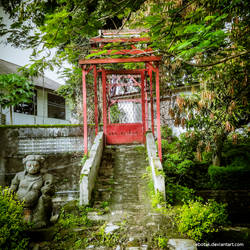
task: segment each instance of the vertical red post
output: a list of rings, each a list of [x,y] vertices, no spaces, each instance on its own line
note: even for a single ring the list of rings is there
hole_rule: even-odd
[[[151,127],[153,135],[154,135],[154,109],[153,104],[154,106],[153,101],[153,93],[152,78],[152,71],[153,70],[149,69],[150,85],[150,100],[151,116]]]
[[[162,161],[162,153],[161,142],[160,119],[160,94],[159,77],[159,69],[157,64],[156,71],[156,97],[157,113],[157,133],[158,149],[158,154],[161,161]]]
[[[87,73],[83,65],[82,70],[82,81],[83,87],[82,85],[83,99],[83,116],[84,134],[84,155],[87,155],[88,153],[88,141],[87,124],[87,103],[86,86],[86,75]]]
[[[95,135],[97,135],[98,131],[98,104],[97,89],[97,69],[95,64],[94,66],[94,89],[95,95],[94,95],[95,111]]]
[[[142,107],[142,116],[143,132],[143,142],[145,142],[145,92],[144,81],[145,77],[144,76],[144,72],[142,72],[141,75],[141,91]]]
[[[105,139],[105,143],[106,145],[106,141],[107,127],[107,110],[106,93],[106,73],[104,69],[102,69],[102,79],[103,95],[103,130],[105,138],[104,141]]]
[[[148,108],[147,95],[147,91],[145,86],[145,113],[146,127],[146,131],[148,131]]]

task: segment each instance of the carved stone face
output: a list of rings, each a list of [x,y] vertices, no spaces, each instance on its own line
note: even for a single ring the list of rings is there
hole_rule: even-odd
[[[25,167],[26,165],[26,171],[30,174],[37,174],[40,170],[40,163],[38,161],[32,160],[34,161],[30,160],[28,162],[27,160]]]

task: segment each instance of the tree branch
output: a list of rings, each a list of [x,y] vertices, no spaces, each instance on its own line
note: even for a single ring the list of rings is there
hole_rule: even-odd
[[[245,51],[241,53],[238,53],[240,54],[230,56],[222,59],[216,62],[205,64],[197,64],[189,62],[186,61],[181,59],[182,58],[178,58],[183,61],[182,62],[192,66],[199,67],[207,67],[216,65],[227,61],[233,59],[247,54],[250,53],[250,51]]]

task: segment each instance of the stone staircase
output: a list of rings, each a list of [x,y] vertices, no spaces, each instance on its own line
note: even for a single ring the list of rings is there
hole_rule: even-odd
[[[152,210],[151,203],[148,193],[148,184],[145,178],[146,170],[148,163],[144,146],[132,145],[121,145],[117,146],[107,146],[104,150],[102,161],[99,171],[94,193],[93,207],[97,209],[102,209],[108,206],[107,212],[100,215],[96,212],[89,212],[89,218],[93,220],[101,220],[106,221],[107,225],[105,229],[105,233],[112,233],[119,229],[123,224],[123,241],[121,245],[114,249],[149,249],[148,246],[159,231],[166,230],[162,228],[170,225],[166,220],[166,218]]]

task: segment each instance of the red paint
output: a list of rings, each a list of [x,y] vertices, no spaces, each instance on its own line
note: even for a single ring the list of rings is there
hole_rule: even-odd
[[[79,60],[79,64],[81,65],[86,64],[100,64],[117,63],[123,63],[140,62],[145,62],[160,61],[161,59],[161,57],[159,56],[146,56],[144,57],[125,58],[109,58],[93,59]]]
[[[125,144],[138,143],[142,143],[144,142],[143,137],[143,127],[142,123],[132,123],[130,124],[126,123],[124,124],[108,124],[107,127],[107,144]]]
[[[83,67],[82,69],[82,80],[83,88],[82,86],[83,98],[83,116],[84,132],[84,154],[87,155],[88,153],[88,142],[87,125],[87,106],[86,89],[86,71]]]
[[[134,99],[118,99],[114,101],[117,102],[133,102],[140,103],[141,101],[141,99],[136,99],[138,98]]]
[[[106,73],[104,69],[102,71],[102,78],[103,94],[103,131],[106,139],[107,131],[107,110],[106,93]],[[106,145],[106,140],[105,143]]]
[[[98,110],[97,87],[97,82],[98,72],[101,72],[102,76],[103,104],[103,130],[105,137],[105,144],[145,143],[145,133],[148,129],[148,104],[145,77],[148,73],[150,82],[150,95],[152,131],[154,134],[153,90],[152,72],[155,72],[156,76],[156,95],[157,117],[157,128],[158,150],[160,160],[162,160],[160,124],[160,97],[159,74],[159,66],[158,64],[161,59],[161,56],[148,55],[149,54],[153,53],[152,48],[139,49],[135,46],[137,42],[148,42],[150,38],[140,37],[120,38],[122,37],[110,38],[97,37],[90,39],[92,47],[96,47],[98,51],[107,43],[117,42],[126,43],[133,49],[122,49],[118,51],[112,50],[106,51],[106,55],[113,55],[111,54],[122,55],[126,54],[133,55],[137,55],[137,57],[115,58],[102,58],[83,60],[79,60],[79,64],[82,66],[83,96],[84,139],[84,153],[87,154],[87,115],[86,82],[86,75],[94,68],[94,88],[95,118],[95,132],[98,133]],[[141,103],[142,117],[142,122],[138,123],[113,124],[109,124],[110,120],[110,107],[119,102],[134,102]],[[117,70],[113,70],[97,69],[97,64],[132,63],[136,63],[143,62],[147,65],[146,69],[126,70],[127,69]],[[125,86],[140,86],[141,89],[141,93],[137,90],[133,93],[126,90]],[[126,77],[132,79],[131,83],[126,84],[127,81],[122,82],[122,75],[126,75]],[[124,91],[120,93],[115,92],[113,87],[124,87]],[[112,84],[109,83],[110,77],[106,77],[113,74],[116,75],[115,81],[112,81]],[[142,56],[145,52],[148,56]],[[142,81],[136,81],[138,77]],[[91,66],[87,69],[87,65]]]
[[[153,62],[147,62],[147,64],[150,70],[151,70],[156,73],[157,69],[157,67],[154,67],[152,63]]]
[[[96,38],[92,38],[91,37],[90,42],[95,43],[109,43],[126,42],[141,42],[145,41],[146,42],[150,40],[150,38],[146,37],[139,37],[135,38],[137,37],[131,38],[108,38],[94,37]]]
[[[145,122],[146,126],[145,128],[147,132],[148,130],[148,108],[147,95],[147,91],[145,91],[145,118],[146,124]]]
[[[153,104],[154,106],[153,99],[153,93],[152,78],[152,71],[153,70],[149,69],[150,85],[150,98],[151,114],[151,125],[153,136],[154,134],[154,109]]]
[[[129,75],[140,75],[142,71],[143,72],[147,69],[131,69],[127,70],[123,69],[121,70],[106,70],[106,74],[109,75],[107,74],[111,74],[124,75],[122,74]]]
[[[144,73],[141,73],[141,92],[142,108],[142,117],[143,133],[143,142],[145,142],[145,134],[146,130],[145,119],[145,89],[144,82],[145,78],[144,77]]]
[[[86,76],[94,67],[95,66],[90,66],[89,69],[86,70]]]
[[[128,35],[135,34],[139,35],[143,32],[148,32],[148,30],[146,29],[127,29],[123,30],[101,30],[101,35],[105,36],[112,35],[113,37],[117,35],[119,36],[120,35]]]
[[[158,150],[158,155],[161,161],[162,161],[162,156],[161,139],[160,122],[160,94],[159,77],[159,68],[157,68],[156,71],[156,97],[157,113],[157,134]]]
[[[134,48],[136,49],[123,49],[118,51],[116,50],[108,50],[101,54],[102,56],[105,55],[139,55],[143,54],[145,55],[146,53],[150,54],[154,53],[153,52],[151,48],[149,49],[142,50],[138,49]],[[89,51],[92,53],[97,53],[102,51],[104,50],[100,50],[97,49]]]
[[[97,88],[97,69],[95,64],[94,66],[94,88],[95,96],[94,94],[95,110],[95,135],[97,135],[98,131],[98,103]]]

